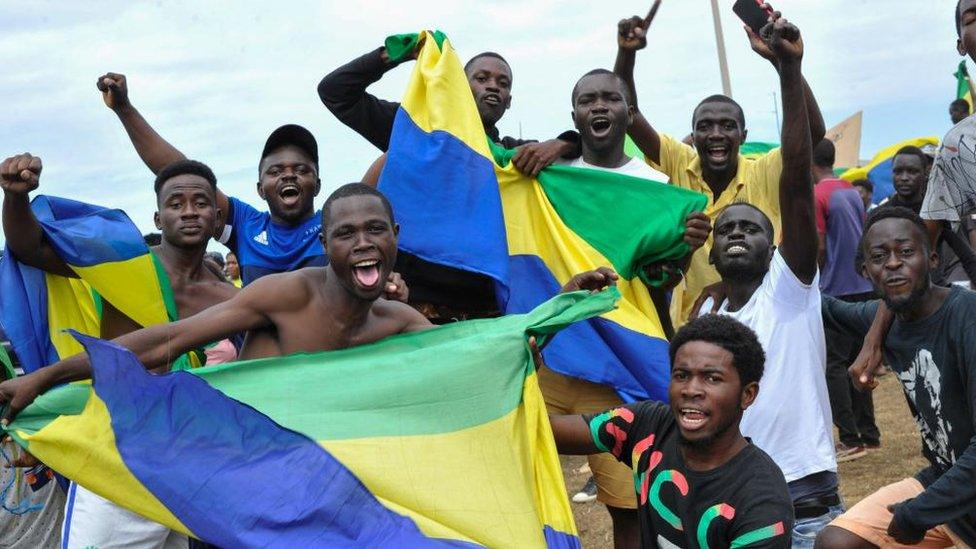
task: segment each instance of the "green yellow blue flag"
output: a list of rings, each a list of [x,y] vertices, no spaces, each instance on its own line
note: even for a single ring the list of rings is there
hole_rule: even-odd
[[[113,344],[79,335],[93,363],[93,381],[72,384],[49,391],[20,413],[6,430],[21,446],[60,473],[100,495],[153,520],[222,547],[404,547],[453,546],[578,548],[579,544],[552,435],[526,339],[536,335],[542,342],[569,324],[612,310],[620,294],[613,288],[597,294],[582,292],[558,295],[527,314],[457,323],[345,350],[232,363],[158,376],[148,374],[131,353]]]
[[[137,228],[124,212],[62,198],[40,195],[30,204],[48,242],[59,256],[79,277],[71,278],[45,272],[20,262],[8,249],[0,260],[0,320],[26,373],[82,351],[81,345],[65,331],[70,329],[93,336],[100,336],[102,299],[143,327],[177,320],[178,314],[167,274],[155,256],[150,252]]]
[[[707,201],[703,195],[661,183],[605,171],[552,165],[535,179],[524,176],[509,162],[513,153],[488,141],[460,61],[449,40],[442,33],[428,32],[390,37],[386,45],[391,58],[407,54],[422,40],[413,74],[396,117],[386,163],[378,186],[391,201],[401,230],[399,244],[403,250],[428,261],[492,277],[501,310],[510,314],[531,311],[576,274],[600,267],[611,267],[621,275],[618,286],[623,297],[617,309],[570,327],[545,350],[547,365],[557,372],[613,387],[624,400],[666,399],[669,365],[665,336],[646,284],[642,267],[656,261],[682,258],[690,250],[683,241],[685,216],[703,209]]]

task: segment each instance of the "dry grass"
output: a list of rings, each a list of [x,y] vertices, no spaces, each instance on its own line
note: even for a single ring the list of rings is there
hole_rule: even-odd
[[[882,486],[914,474],[928,463],[920,455],[920,437],[913,419],[909,412],[900,384],[895,375],[886,375],[874,395],[877,422],[882,434],[882,449],[870,452],[867,457],[839,465],[841,491],[846,504],[850,506]],[[576,521],[583,547],[590,548],[612,547],[612,532],[609,515],[603,505],[596,503],[584,504],[572,504]],[[587,480],[587,476],[574,472],[585,462],[585,458],[563,456],[562,463],[568,491],[572,494],[579,490]]]

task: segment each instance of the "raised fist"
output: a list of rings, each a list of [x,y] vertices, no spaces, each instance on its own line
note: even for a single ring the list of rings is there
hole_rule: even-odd
[[[98,89],[102,94],[106,106],[113,110],[117,110],[121,108],[129,106],[128,94],[126,79],[124,75],[110,72],[98,78],[96,85]]]
[[[19,155],[9,157],[0,164],[0,186],[6,193],[19,194],[27,194],[39,187],[39,177],[42,170],[42,160],[28,153]]]

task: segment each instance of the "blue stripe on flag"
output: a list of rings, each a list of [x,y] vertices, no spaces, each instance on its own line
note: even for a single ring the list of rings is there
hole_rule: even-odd
[[[667,402],[667,387],[670,377],[670,367],[667,342],[626,328],[601,316],[584,322],[578,322],[566,328],[546,346],[543,352],[547,366],[558,373],[613,387],[626,403],[649,399]],[[510,269],[512,296],[508,303],[507,314],[527,313],[560,290],[560,285],[541,259],[530,255],[517,255],[510,258]]]
[[[483,274],[503,283],[508,280],[508,249],[500,196],[493,162],[472,149],[452,134],[442,131],[424,132],[401,107],[396,116],[387,161],[378,186],[392,203],[397,221],[400,225],[399,248],[428,261]],[[458,220],[458,212],[465,212],[463,223]]]
[[[427,538],[410,519],[385,508],[349,470],[312,439],[281,426],[249,406],[230,399],[193,374],[181,372],[163,376],[149,375],[131,352],[112,343],[74,333],[92,358],[94,391],[105,403],[109,411],[117,447],[129,471],[198,538],[223,547],[473,547],[468,543]]]
[[[33,200],[31,206],[38,220],[45,230],[45,236],[66,264],[82,267],[86,267],[108,262],[124,261],[146,254],[148,250],[138,229],[122,210],[113,210],[72,200],[41,195]]]
[[[19,263],[7,247],[0,262],[0,321],[23,369],[27,373],[57,361],[59,357],[48,335],[48,295],[45,275],[41,270]]]

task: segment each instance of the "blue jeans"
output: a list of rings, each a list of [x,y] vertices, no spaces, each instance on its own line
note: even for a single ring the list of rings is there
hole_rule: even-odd
[[[818,517],[808,518],[795,521],[794,527],[792,533],[792,547],[795,549],[804,549],[813,548],[817,534],[831,522],[835,518],[843,513],[845,509],[843,505],[837,505],[829,508],[827,513]]]

